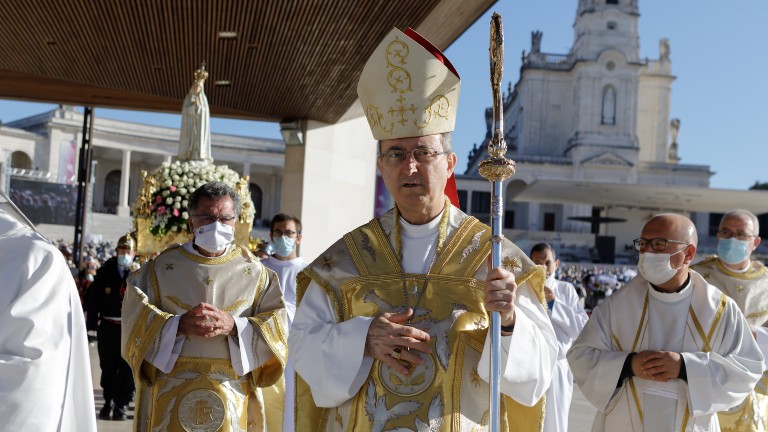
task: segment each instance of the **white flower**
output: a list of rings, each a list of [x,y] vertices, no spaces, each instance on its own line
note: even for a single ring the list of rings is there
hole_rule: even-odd
[[[182,212],[181,216],[183,220],[184,218],[185,220],[189,218],[189,213],[187,212]]]
[[[171,192],[167,189],[163,190],[161,195],[164,197],[167,197],[170,193]]]
[[[173,205],[173,208],[176,209],[180,209],[181,207],[180,203],[179,202],[175,202]]]
[[[168,197],[167,199],[166,197],[165,203],[170,205],[174,203],[174,199],[172,197]]]
[[[182,201],[182,206],[187,207],[188,205],[188,199],[187,201],[186,199]]]
[[[180,202],[181,200],[181,196],[177,196],[173,199],[177,202]]]

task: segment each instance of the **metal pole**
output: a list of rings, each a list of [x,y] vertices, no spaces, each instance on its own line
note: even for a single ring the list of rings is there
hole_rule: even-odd
[[[502,230],[503,206],[502,188],[503,182],[515,174],[515,162],[505,157],[507,150],[503,132],[503,105],[501,89],[501,85],[503,70],[503,30],[501,17],[498,13],[494,13],[491,20],[490,37],[490,65],[491,83],[493,98],[493,137],[489,143],[488,149],[489,157],[480,163],[479,168],[480,175],[489,180],[492,186],[491,211],[492,247],[492,267],[497,269],[501,264],[501,243],[503,239]],[[500,345],[501,329],[500,314],[494,310],[491,314],[490,327],[491,336],[490,377],[490,404],[489,415],[491,432],[500,432]]]
[[[83,125],[81,146],[79,155],[78,170],[78,191],[75,221],[75,228],[73,250],[73,262],[80,268],[82,263],[84,246],[84,234],[87,220],[88,206],[90,202],[88,198],[91,186],[92,168],[92,139],[93,107],[85,107],[83,117]]]

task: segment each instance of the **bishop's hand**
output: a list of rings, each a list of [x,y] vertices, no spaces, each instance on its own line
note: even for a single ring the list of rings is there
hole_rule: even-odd
[[[400,313],[383,313],[374,318],[368,330],[365,346],[365,355],[374,357],[400,373],[404,375],[408,373],[410,365],[420,365],[424,362],[419,356],[409,350],[416,350],[429,354],[432,350],[428,343],[430,336],[426,332],[403,324],[413,315],[413,310],[409,309]]]
[[[489,270],[486,279],[486,283],[484,301],[485,309],[489,314],[495,311],[500,313],[500,321],[502,326],[509,327],[514,326],[515,320],[515,309],[516,291],[518,286],[513,273],[501,267],[497,267]],[[487,265],[490,267],[490,258]]]

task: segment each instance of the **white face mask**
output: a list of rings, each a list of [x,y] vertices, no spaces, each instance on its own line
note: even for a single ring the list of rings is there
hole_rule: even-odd
[[[224,250],[234,241],[234,227],[217,222],[215,222],[195,229],[195,233],[194,243],[199,247],[211,253],[216,253]]]
[[[684,251],[687,248],[684,248],[672,254],[652,253],[641,253],[639,257],[638,270],[643,277],[649,282],[654,285],[660,285],[668,281],[673,278],[682,265],[677,268],[672,268],[670,264],[671,256]]]

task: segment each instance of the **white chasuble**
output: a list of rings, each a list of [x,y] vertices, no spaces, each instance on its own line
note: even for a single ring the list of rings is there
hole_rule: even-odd
[[[705,282],[698,273],[690,271],[690,284],[680,293],[667,294],[655,292],[642,276],[638,276],[595,309],[591,318],[567,355],[577,383],[586,397],[598,409],[592,431],[714,431],[719,430],[716,412],[741,402],[758,380],[762,371],[762,357],[745,320],[735,303],[720,291]],[[661,350],[681,353],[687,371],[687,380],[673,379],[665,383],[632,377],[617,385],[627,354],[645,350]]]

